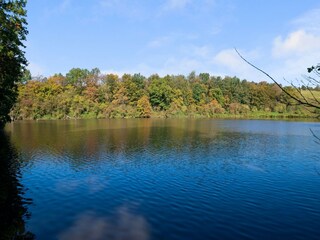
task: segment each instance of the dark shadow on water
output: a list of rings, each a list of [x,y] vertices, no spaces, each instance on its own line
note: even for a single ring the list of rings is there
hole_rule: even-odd
[[[25,221],[29,216],[27,207],[32,201],[23,197],[24,193],[24,187],[21,185],[19,177],[20,177],[19,163],[17,159],[18,154],[14,147],[11,144],[9,136],[0,130],[0,240],[13,239],[35,239],[35,235],[25,229]]]

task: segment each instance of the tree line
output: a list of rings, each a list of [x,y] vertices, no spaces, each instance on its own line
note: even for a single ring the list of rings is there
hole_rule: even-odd
[[[31,119],[68,119],[91,118],[131,118],[168,117],[212,117],[245,116],[252,117],[257,116],[286,116],[296,117],[314,116],[308,110],[297,104],[275,83],[260,82],[258,83],[240,79],[236,77],[226,77],[212,76],[206,72],[198,74],[191,72],[188,76],[180,75],[169,75],[162,77],[156,74],[146,77],[140,74],[124,74],[120,76],[113,74],[102,74],[98,68],[90,69],[72,68],[67,74],[56,74],[47,78],[43,77],[31,78],[30,72],[26,71],[22,81],[18,85],[18,96],[17,101],[11,111],[10,116],[12,120]],[[284,87],[287,92],[296,91],[291,86]],[[317,88],[313,89],[316,94],[320,93]]]

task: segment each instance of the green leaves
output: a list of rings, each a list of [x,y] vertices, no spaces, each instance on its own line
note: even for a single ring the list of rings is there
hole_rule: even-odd
[[[19,94],[18,101],[11,113],[12,119],[59,119],[82,118],[129,118],[138,117],[142,118],[157,117],[203,116],[208,117],[223,116],[227,114],[247,116],[254,114],[270,112],[285,114],[296,113],[302,115],[300,109],[290,107],[292,100],[276,85],[265,82],[257,83],[239,79],[235,77],[216,77],[205,74],[200,75],[192,74],[187,78],[183,76],[169,76],[161,77],[157,75],[152,75],[147,79],[139,74],[124,74],[121,78],[113,74],[102,75],[98,68],[90,71],[86,69],[73,68],[66,75],[56,74],[52,77],[30,81],[30,72],[24,71],[24,82],[19,84]],[[0,102],[1,110],[13,103],[9,93],[12,89],[6,89],[6,99]],[[287,91],[293,91],[293,89],[286,87]],[[320,91],[311,93],[317,95]]]
[[[0,4],[0,77],[0,93],[1,91],[0,100],[1,104],[0,111],[0,127],[4,126],[5,123],[10,120],[8,114],[16,99],[17,93],[16,83],[20,81],[23,75],[24,70],[27,64],[27,61],[24,55],[24,51],[21,49],[25,47],[23,43],[28,33],[26,27],[27,23],[25,6],[27,1],[19,0],[13,1],[1,1]]]
[[[149,86],[148,90],[150,98],[151,105],[154,107],[159,108],[159,110],[167,110],[169,107],[171,103],[173,95],[173,90],[169,84],[168,80],[159,78],[160,77],[153,77]]]

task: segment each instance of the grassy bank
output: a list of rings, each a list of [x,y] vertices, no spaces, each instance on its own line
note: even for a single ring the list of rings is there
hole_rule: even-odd
[[[200,118],[223,119],[309,119],[320,120],[318,115],[310,114],[284,113],[270,112],[260,111],[256,112],[252,112],[245,114],[235,114],[227,113],[208,115],[210,114],[188,113],[181,113],[171,114],[164,111],[158,112],[152,112],[150,118],[172,118],[176,119],[179,118],[183,119],[188,118]],[[128,115],[124,114],[120,115],[115,115],[111,117],[100,115],[84,114],[77,117],[66,117],[64,118],[48,115],[35,119],[25,119],[28,120],[44,120],[75,119],[127,119],[140,118],[136,115]]]

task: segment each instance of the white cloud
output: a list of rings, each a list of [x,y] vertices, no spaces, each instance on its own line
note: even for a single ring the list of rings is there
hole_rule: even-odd
[[[234,49],[224,49],[216,54],[214,57],[213,62],[216,64],[225,66],[234,72],[238,72],[243,71],[246,69],[249,69],[250,66],[241,59],[238,55]],[[255,51],[248,52],[243,50],[239,52],[244,56],[252,61],[256,58],[257,58],[258,53]]]
[[[304,30],[296,30],[298,31],[291,32],[288,36],[284,38],[281,36],[276,37],[273,43],[272,55],[275,57],[300,56],[310,54],[315,51],[319,51],[320,49],[320,35],[318,36],[312,33],[308,33]]]
[[[237,55],[234,49],[226,49],[221,51],[215,55],[211,46],[207,45],[188,45],[181,47],[179,56],[169,56],[162,61],[154,59],[154,62],[147,62],[139,63],[129,69],[113,70],[106,70],[101,73],[114,73],[121,77],[125,73],[133,74],[134,73],[140,73],[147,77],[155,73],[160,76],[171,75],[171,74],[175,75],[182,74],[187,75],[192,71],[196,71],[197,73],[206,72],[216,76],[221,75],[234,75],[252,80],[258,79],[256,78],[249,78],[252,76],[256,77],[258,74]],[[245,56],[251,59],[256,59],[258,55],[257,51],[243,52]]]
[[[307,67],[309,67],[319,62],[320,51],[318,49],[317,51],[311,52],[307,54],[298,56],[293,56],[285,58],[280,61],[275,61],[274,66],[274,70],[273,75],[278,79],[284,78],[290,81],[297,79],[301,79],[302,74],[307,74]]]
[[[236,52],[235,49],[224,49],[217,53],[214,57],[212,61],[214,65],[218,68],[220,73],[225,76],[236,76],[242,79],[246,79],[250,81],[264,81],[269,80],[261,73],[252,67],[243,60],[240,57]],[[247,51],[243,50],[239,50],[240,54],[245,58],[256,65],[262,57],[262,53],[257,50]]]
[[[286,35],[277,36],[273,41],[272,50],[272,57],[271,62],[273,62],[274,70],[274,76],[278,78],[285,78],[289,81],[297,79],[301,79],[301,75],[307,73],[306,68],[318,63],[320,60],[320,27],[319,23],[320,19],[320,9],[314,9],[295,19],[291,22],[294,27],[294,29]]]
[[[228,66],[229,67],[233,68],[238,66],[240,62],[240,58],[239,57],[238,58],[234,49],[224,49],[226,50],[222,50],[215,55],[214,60],[216,63]]]

